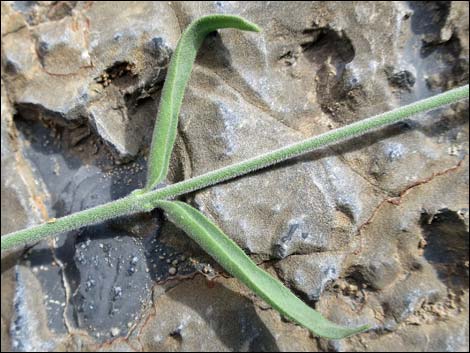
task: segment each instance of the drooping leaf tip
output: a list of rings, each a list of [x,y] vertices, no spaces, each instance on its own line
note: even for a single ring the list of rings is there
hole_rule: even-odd
[[[257,25],[253,23],[252,24],[252,30],[250,30],[254,32],[258,32],[258,33],[262,31],[262,28]]]
[[[371,329],[371,326],[367,324],[353,328],[343,327],[339,327],[339,329],[333,330],[327,330],[320,332],[317,331],[308,327],[307,328],[314,333],[314,334],[324,338],[331,339],[342,339],[353,336],[357,334],[362,333]]]
[[[367,324],[357,327],[354,331],[354,335],[355,334],[361,333],[367,331],[371,329],[371,325]]]

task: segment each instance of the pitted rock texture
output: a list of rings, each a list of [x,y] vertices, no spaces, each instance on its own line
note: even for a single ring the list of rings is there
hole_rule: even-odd
[[[57,20],[50,21],[39,17],[35,26],[27,26],[27,18],[23,18],[23,24],[7,23],[4,30],[3,45],[11,49],[2,52],[5,80],[8,84],[9,96],[18,107],[29,107],[45,116],[56,118],[62,123],[86,119],[112,148],[117,155],[123,158],[135,156],[144,143],[142,138],[152,126],[152,120],[147,117],[156,115],[156,107],[150,107],[142,114],[143,100],[152,99],[152,95],[161,85],[172,48],[176,45],[179,34],[178,24],[170,7],[166,4],[149,2],[144,4],[120,3],[115,4],[78,2],[69,15]],[[27,15],[27,9],[35,16],[40,17],[42,7],[50,7],[49,12],[53,11],[54,4],[37,3],[26,9],[19,7],[19,12],[10,15],[18,5],[5,3],[4,17]],[[140,110],[134,109],[139,104]]]
[[[371,324],[371,331],[340,341],[321,340],[283,318],[224,271],[157,211],[81,229],[2,256],[2,350],[111,351],[469,351],[468,237],[469,227],[468,104],[467,100],[234,180],[183,197],[207,215],[263,267],[290,287],[297,295],[331,320],[346,325]],[[469,10],[467,2],[89,2],[74,1],[32,2],[2,1],[1,112],[2,234],[116,199],[143,185],[148,151],[166,69],[182,30],[193,20],[210,12],[241,15],[263,28],[259,34],[223,29],[208,36],[199,53],[184,99],[168,183],[201,174],[469,82]]]

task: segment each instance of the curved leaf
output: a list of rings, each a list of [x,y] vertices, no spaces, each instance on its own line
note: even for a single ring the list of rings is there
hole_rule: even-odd
[[[147,181],[145,190],[151,190],[166,177],[168,170],[171,154],[176,137],[178,117],[185,89],[190,76],[192,67],[198,50],[207,34],[221,28],[234,28],[242,30],[258,32],[260,30],[258,26],[245,20],[241,17],[228,15],[210,15],[201,18],[191,23],[183,33],[172,56],[162,93],[157,120],[154,129],[148,164]]]
[[[310,330],[317,335],[332,339],[340,339],[365,330],[369,327],[365,326],[353,328],[344,327],[333,323],[324,318],[321,314],[311,308],[294,295],[279,281],[260,268],[244,253],[242,249],[199,211],[184,203],[176,201],[156,201],[155,206],[163,209],[175,225],[182,229],[194,240],[226,270],[241,281],[275,309],[287,317]]]

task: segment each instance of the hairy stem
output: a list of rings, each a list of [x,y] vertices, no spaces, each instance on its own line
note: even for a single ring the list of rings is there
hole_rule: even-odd
[[[157,200],[173,197],[197,190],[267,167],[325,146],[333,144],[346,139],[362,135],[372,130],[400,121],[418,113],[430,110],[467,98],[469,94],[469,86],[466,85],[393,110],[322,134],[229,166],[153,191],[132,194],[124,198],[70,215],[58,219],[51,223],[48,223],[11,233],[1,237],[1,251],[7,250],[19,246],[34,242],[45,237],[80,228],[87,225],[94,224],[119,216],[148,211],[154,208]]]
[[[415,114],[433,109],[459,100],[468,97],[469,93],[469,86],[467,85],[390,111],[382,114],[371,117],[325,133],[301,141],[266,153],[244,161],[224,167],[190,179],[171,185],[165,188],[152,192],[148,194],[148,201],[151,201],[153,197],[161,198],[165,198],[177,196],[225,181],[278,163],[344,140],[362,135],[372,130],[392,124],[405,119]]]

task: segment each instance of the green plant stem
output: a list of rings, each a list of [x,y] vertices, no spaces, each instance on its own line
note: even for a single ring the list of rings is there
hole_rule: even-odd
[[[153,209],[157,200],[173,197],[197,190],[258,170],[346,139],[362,135],[372,130],[392,124],[418,113],[428,111],[469,97],[469,87],[470,86],[466,85],[393,110],[319,135],[261,155],[163,188],[152,191],[140,193],[134,193],[121,199],[57,219],[52,223],[47,223],[1,236],[1,247],[2,251],[37,241],[48,236],[70,231],[84,226],[98,223],[115,217],[149,211]]]
[[[222,28],[235,28],[241,30],[259,32],[258,26],[238,16],[216,14],[203,17],[193,22],[184,31],[172,56],[163,88],[161,100],[148,159],[148,173],[145,191],[153,189],[165,178],[168,172],[169,164],[177,132],[178,117],[184,94],[198,50],[202,44],[204,39],[209,33]]]
[[[32,243],[46,237],[73,230],[88,225],[94,224],[116,217],[128,214],[132,214],[146,211],[144,207],[136,207],[136,198],[133,194],[121,199],[68,215],[57,219],[53,222],[49,223],[45,223],[5,235],[1,237],[1,251]]]
[[[382,114],[371,117],[325,133],[301,141],[266,153],[247,160],[218,169],[169,186],[163,189],[151,192],[147,195],[149,203],[153,198],[167,198],[177,196],[225,181],[278,163],[344,140],[362,135],[372,130],[392,124],[405,119],[415,114],[433,109],[459,100],[468,97],[469,93],[469,86],[467,85],[393,110]]]

